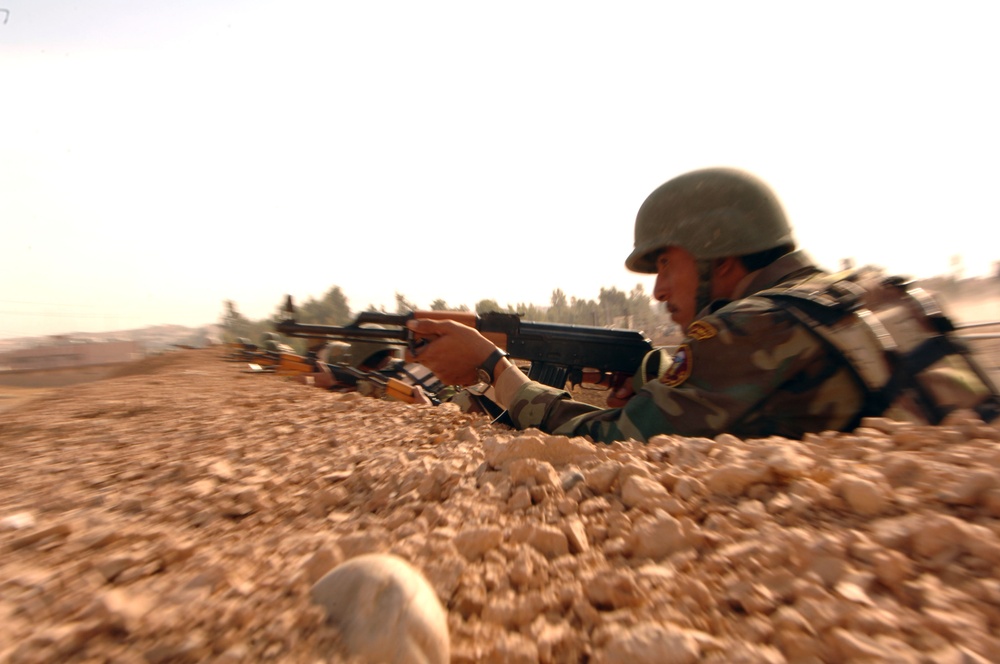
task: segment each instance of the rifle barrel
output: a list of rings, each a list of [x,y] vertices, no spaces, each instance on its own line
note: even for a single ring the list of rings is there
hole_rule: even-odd
[[[1000,321],[975,321],[977,322],[955,323],[955,329],[967,329],[985,327],[1000,326]]]
[[[389,343],[406,344],[407,334],[406,329],[395,329],[368,328],[357,326],[361,321],[348,326],[337,326],[299,323],[288,318],[276,324],[275,329],[280,333],[291,337],[341,339],[350,341],[383,340]]]

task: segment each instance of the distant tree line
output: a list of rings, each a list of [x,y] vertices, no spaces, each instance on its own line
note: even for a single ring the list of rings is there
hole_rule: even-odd
[[[479,314],[491,312],[519,313],[525,321],[548,322],[562,324],[642,330],[654,340],[672,334],[674,327],[669,317],[645,291],[642,284],[638,284],[628,293],[615,288],[601,288],[597,299],[585,299],[568,296],[560,289],[554,289],[548,307],[525,303],[502,306],[494,299],[484,299],[475,304],[474,311]],[[350,309],[348,299],[339,286],[333,286],[319,299],[311,298],[301,303],[296,303],[296,320],[305,323],[343,326],[351,322],[357,314]],[[227,342],[244,337],[258,344],[266,332],[272,332],[276,323],[281,319],[284,302],[279,303],[271,317],[252,321],[239,312],[237,304],[231,300],[224,300],[220,324],[223,328]],[[394,313],[405,314],[422,308],[409,301],[403,294],[396,292]],[[444,299],[436,299],[426,308],[436,311],[470,311],[466,305],[451,306]],[[284,340],[301,352],[305,346],[305,340],[297,339]],[[368,306],[368,311],[386,311],[385,307]]]

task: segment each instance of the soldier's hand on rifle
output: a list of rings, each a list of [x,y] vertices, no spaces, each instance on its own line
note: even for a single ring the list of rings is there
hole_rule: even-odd
[[[415,356],[407,349],[406,360],[420,363],[428,368],[446,385],[475,385],[478,381],[476,370],[497,347],[476,329],[451,320],[412,319],[406,323],[418,341],[418,346]]]
[[[433,403],[424,390],[418,385],[413,385],[412,400],[410,403],[427,405],[433,405]]]
[[[609,408],[620,408],[625,406],[630,398],[634,396],[635,392],[631,381],[626,381],[623,385],[611,391],[607,398],[607,404]]]
[[[307,374],[303,374],[296,377],[296,380],[305,384],[323,388],[330,388],[337,382],[328,368],[324,364],[319,364],[317,371]]]
[[[313,384],[318,387],[328,389],[334,385],[337,382],[330,370],[324,363],[317,363],[317,371],[312,374],[313,380]]]

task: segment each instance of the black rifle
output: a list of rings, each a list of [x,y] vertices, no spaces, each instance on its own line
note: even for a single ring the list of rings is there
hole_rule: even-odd
[[[575,386],[584,382],[616,387],[629,378],[638,370],[646,353],[654,349],[651,342],[640,331],[522,321],[519,314],[494,312],[478,315],[468,312],[421,311],[405,314],[392,314],[377,312],[362,312],[350,325],[338,326],[297,323],[291,296],[287,296],[284,312],[285,318],[274,325],[277,332],[293,337],[366,341],[377,340],[409,346],[413,352],[419,343],[405,324],[413,318],[449,319],[474,327],[509,354],[512,359],[530,362],[528,376],[533,380],[562,389],[568,383]]]

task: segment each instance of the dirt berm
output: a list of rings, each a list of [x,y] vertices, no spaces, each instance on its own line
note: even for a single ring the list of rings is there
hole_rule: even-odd
[[[331,393],[274,376],[241,373],[243,365],[225,362],[222,349],[182,351],[131,367],[131,374],[58,390],[5,411],[0,422],[0,662],[339,662],[341,638],[310,599],[310,586],[339,562],[370,552],[396,553],[425,574],[447,613],[452,662],[968,662],[1000,662],[1000,429],[961,414],[939,427],[914,427],[873,419],[854,433],[813,435],[804,440],[658,437],[649,444],[610,445],[504,429],[449,407],[415,406]]]

